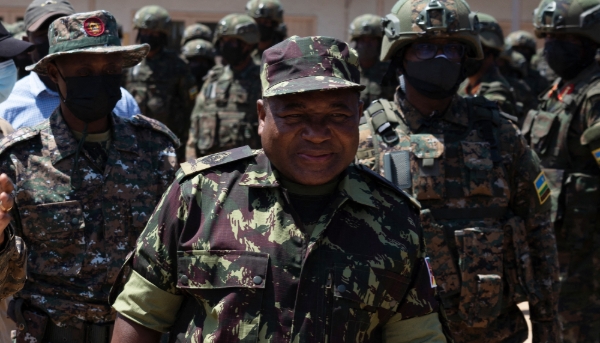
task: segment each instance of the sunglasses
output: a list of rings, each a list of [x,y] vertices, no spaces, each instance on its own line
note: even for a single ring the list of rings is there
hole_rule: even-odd
[[[412,45],[412,49],[418,59],[425,60],[432,59],[437,55],[438,51],[442,50],[446,57],[451,60],[460,60],[464,56],[465,52],[465,46],[461,44],[453,43],[448,44],[440,45],[429,43],[417,43]]]

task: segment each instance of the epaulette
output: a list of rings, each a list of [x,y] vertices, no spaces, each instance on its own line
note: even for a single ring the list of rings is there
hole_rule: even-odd
[[[39,134],[40,130],[36,128],[37,126],[33,128],[31,127],[27,127],[20,129],[13,133],[6,136],[0,140],[0,155],[7,149],[19,142],[25,141],[34,137]]]
[[[131,123],[137,126],[154,130],[161,133],[165,135],[170,139],[171,139],[173,143],[175,148],[177,148],[181,145],[180,141],[176,135],[165,125],[159,121],[145,116],[141,114],[136,114],[131,119]]]
[[[409,200],[409,201],[419,212],[421,208],[421,204],[413,197],[403,190],[398,187],[390,181],[380,175],[366,166],[362,164],[356,164],[356,167],[360,170],[368,174],[384,185],[396,192],[399,193]]]
[[[179,166],[181,167],[177,174],[176,179],[180,182],[185,178],[217,166],[221,166],[226,164],[257,155],[261,150],[253,150],[248,146],[241,147],[203,157],[183,163]]]

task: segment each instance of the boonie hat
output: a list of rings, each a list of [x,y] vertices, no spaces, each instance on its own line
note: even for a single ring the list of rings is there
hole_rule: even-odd
[[[0,57],[3,58],[9,59],[21,54],[22,53],[28,51],[33,50],[34,45],[30,43],[25,41],[12,38],[12,34],[0,23]]]
[[[287,94],[293,94],[314,91],[341,89],[355,89],[359,91],[363,90],[365,86],[360,85],[360,76],[357,52],[346,43],[332,37],[318,36],[305,37],[293,36],[264,51],[262,56],[261,77],[263,97],[268,97]]]
[[[123,57],[123,67],[127,68],[135,66],[145,57],[150,49],[148,44],[122,46],[118,34],[118,27],[114,16],[107,11],[101,10],[91,12],[79,13],[57,19],[51,23],[48,31],[49,45],[49,54],[35,64],[27,67],[26,70],[35,72],[42,75],[46,74],[48,63],[59,56],[70,54],[107,54],[120,53]]]
[[[67,16],[75,13],[75,11],[71,4],[66,0],[34,0],[27,8],[24,16],[25,26],[27,31],[34,32],[38,30],[42,24],[46,22],[49,18],[57,16]]]

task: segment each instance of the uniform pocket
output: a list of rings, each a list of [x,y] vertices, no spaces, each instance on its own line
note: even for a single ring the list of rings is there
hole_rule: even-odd
[[[493,196],[493,187],[492,182],[493,176],[492,171],[494,166],[491,157],[490,143],[486,142],[469,142],[463,141],[461,143],[463,156],[464,172],[463,178],[464,182],[463,187],[464,195],[469,196],[481,195],[488,196]]]
[[[242,145],[245,139],[244,131],[246,130],[244,119],[246,114],[242,112],[218,112],[218,129],[219,149],[226,150]]]
[[[456,241],[459,253],[459,265],[461,273],[461,291],[459,307],[459,314],[466,324],[472,327],[485,327],[499,315],[501,310],[503,289],[503,246],[504,235],[503,230],[483,228],[470,228],[455,231]]]
[[[413,153],[414,163],[411,163],[411,171],[413,179],[413,190],[418,200],[427,200],[444,199],[446,195],[444,160],[442,156],[444,152],[444,144],[443,137],[430,134],[418,134],[410,136],[411,149]]]
[[[549,147],[555,147],[560,124],[558,118],[558,114],[544,111],[538,111],[530,115],[534,116],[531,124],[530,135],[531,145],[538,154],[543,156],[547,154]]]
[[[30,263],[37,267],[30,272],[38,274],[52,276],[73,276],[78,275],[83,263],[86,246],[84,235],[84,222],[81,204],[77,201],[69,201],[65,202],[37,205],[19,206],[19,212],[22,222],[24,237],[28,245]]]
[[[215,147],[215,142],[217,130],[217,113],[216,112],[212,113],[201,113],[198,119],[198,132],[199,134],[197,146],[201,153],[204,153]]]
[[[245,251],[219,250],[204,251],[195,250],[187,252],[179,252],[177,264],[178,268],[178,276],[177,287],[183,290],[195,298],[207,310],[204,322],[204,330],[213,330],[203,332],[204,338],[208,335],[217,338],[230,336],[232,332],[243,332],[245,336],[244,342],[256,342],[258,338],[258,332],[260,317],[260,312],[264,289],[267,281],[268,254]]]

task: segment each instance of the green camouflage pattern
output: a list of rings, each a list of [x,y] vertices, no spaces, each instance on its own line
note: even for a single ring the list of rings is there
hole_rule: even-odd
[[[209,72],[198,96],[192,113],[189,137],[186,147],[186,160],[192,159],[246,145],[256,148],[261,148],[260,138],[258,134],[258,117],[256,105],[257,100],[261,98],[260,73],[260,67],[251,62],[242,72],[233,72],[229,66],[216,65]]]
[[[8,297],[22,289],[26,281],[27,257],[27,248],[25,243],[20,236],[15,236],[11,227],[10,226],[6,228],[8,234],[4,233],[2,234],[5,235],[4,248],[0,253],[0,301],[2,301]],[[3,317],[0,321],[4,321]]]
[[[311,236],[307,236],[302,226],[294,217],[277,174],[264,152],[243,147],[202,158],[182,165],[175,182],[166,193],[139,239],[133,261],[133,269],[144,278],[163,291],[184,297],[183,304],[195,303],[195,309],[181,340],[192,342],[381,342],[381,330],[391,318],[407,319],[434,313],[438,307],[425,262],[425,247],[416,202],[363,166],[350,165],[342,175],[334,200],[323,212]],[[145,316],[141,310],[131,316]]]
[[[531,33],[527,31],[522,30],[518,30],[510,33],[505,39],[505,43],[509,49],[513,47],[523,47],[529,49],[534,53],[537,49],[536,37]]]
[[[538,38],[543,38],[547,34],[557,33],[564,34],[572,34],[584,36],[599,44],[600,42],[600,9],[598,0],[542,0],[534,11],[533,18],[533,22],[535,33]]]
[[[254,19],[247,15],[243,14],[229,14],[219,21],[215,29],[213,40],[213,44],[217,45],[218,41],[223,37],[231,37],[239,39],[250,45],[257,44],[260,39],[260,35],[258,27]]]
[[[477,59],[483,58],[483,52],[478,33],[480,26],[476,14],[471,11],[469,5],[463,0],[399,0],[393,7],[390,14],[383,18],[382,24],[384,32],[380,61],[390,60],[404,48],[416,40],[432,36],[459,41],[467,46],[466,56]],[[453,17],[452,21],[443,19]]]
[[[129,68],[139,63],[146,55],[150,48],[147,44],[122,46],[118,34],[118,27],[114,16],[108,11],[101,10],[92,12],[78,13],[57,19],[51,23],[48,29],[49,49],[49,54],[33,65],[25,69],[45,76],[47,64],[61,55],[85,53],[90,54],[109,54],[120,53],[123,58],[123,68]],[[91,21],[92,25],[86,25]]]
[[[207,26],[199,23],[195,23],[186,27],[183,34],[180,45],[183,46],[188,42],[192,40],[201,39],[212,43],[213,34],[211,29]]]
[[[360,94],[360,98],[366,106],[373,101],[382,98],[393,101],[396,85],[386,83],[384,80],[389,68],[389,62],[383,62],[379,61],[370,68],[360,68],[360,84],[365,87]]]
[[[246,14],[253,18],[266,18],[274,21],[278,23],[283,23],[283,16],[284,12],[282,4],[279,0],[249,0],[246,5]]]
[[[522,117],[526,114],[520,112],[516,102],[514,90],[504,76],[502,76],[496,67],[491,67],[481,78],[476,86],[471,88],[467,79],[459,86],[458,94],[462,96],[483,97],[491,101],[496,102],[502,111],[510,115],[517,117]]]
[[[382,17],[372,14],[365,14],[355,18],[351,23],[349,27],[349,34],[350,40],[356,39],[362,37],[374,37],[383,38],[383,30],[381,24]]]
[[[550,221],[550,202],[541,205],[533,182],[541,172],[538,157],[528,146],[517,127],[500,116],[496,105],[482,97],[470,98],[454,97],[447,111],[430,118],[419,113],[404,97],[400,90],[396,95],[397,102],[386,113],[390,127],[381,135],[374,135],[372,118],[359,127],[360,140],[357,156],[357,161],[385,176],[385,154],[408,151],[410,158],[408,169],[411,186],[406,190],[422,204],[421,219],[433,271],[454,338],[456,342],[524,342],[528,334],[526,322],[516,304],[525,301],[529,302],[534,334],[533,342],[560,342],[560,325],[556,319],[559,284],[556,242]],[[393,133],[398,140],[390,139]]]
[[[160,123],[139,115],[126,119],[113,115],[111,120],[112,136],[105,168],[101,171],[84,147],[81,152],[77,171],[72,171],[78,143],[62,116],[59,107],[48,119],[36,126],[20,130],[0,141],[0,167],[16,184],[16,198],[12,225],[29,248],[27,281],[24,288],[14,296],[25,299],[28,306],[47,315],[58,326],[70,325],[81,329],[84,322],[105,323],[115,320],[115,313],[107,303],[108,293],[128,253],[132,250],[150,215],[165,190],[174,178],[178,166],[173,147],[179,144],[171,132]]]
[[[559,301],[560,318],[564,328],[563,335],[566,343],[600,341],[600,302],[598,298],[600,291],[600,226],[599,215],[600,199],[599,195],[600,179],[596,152],[600,147],[600,141],[596,138],[584,139],[584,134],[592,130],[596,130],[600,122],[600,68],[595,63],[564,87],[572,88],[572,93],[562,95],[560,99],[561,90],[557,85],[545,95],[538,109],[530,112],[524,124],[523,131],[529,139],[530,144],[540,157],[552,192],[553,221],[558,243],[559,259],[561,270],[561,291]],[[560,78],[555,81],[555,85],[561,84]]]
[[[263,52],[260,78],[262,83],[262,97],[268,97],[289,94],[336,89],[356,89],[361,91],[365,88],[360,83],[360,73],[358,67],[358,56],[355,50],[346,43],[331,37],[317,36],[305,37],[293,36]]]
[[[481,28],[480,30],[479,37],[482,45],[489,48],[499,51],[502,51],[504,47],[504,35],[500,26],[497,20],[493,16],[484,13],[478,12],[477,15],[479,19]]]
[[[186,62],[175,53],[171,51],[163,49],[151,58],[147,58],[126,73],[125,87],[134,98],[139,106],[141,114],[164,123],[182,142],[187,142],[190,125],[190,117],[198,91],[195,78],[191,73]],[[181,160],[185,155],[185,148],[183,144],[177,151],[177,155]]]
[[[208,41],[201,39],[194,39],[189,41],[181,48],[181,52],[182,56],[187,58],[192,57],[205,57],[211,59],[215,58],[215,50],[213,45]]]
[[[133,19],[133,29],[146,29],[158,31],[170,36],[171,24],[171,18],[167,10],[161,6],[155,5],[149,5],[143,7],[136,12]]]

